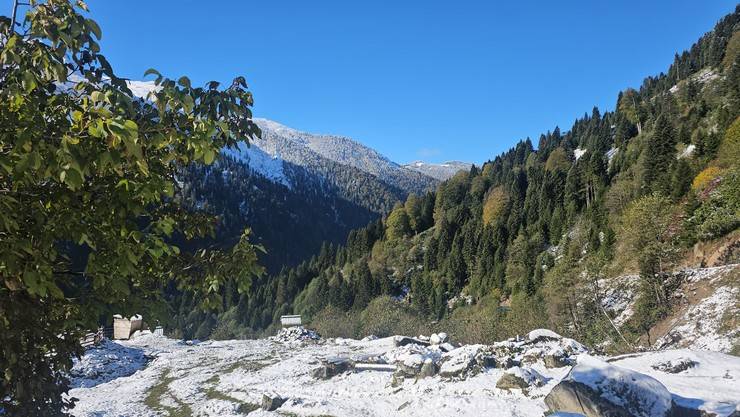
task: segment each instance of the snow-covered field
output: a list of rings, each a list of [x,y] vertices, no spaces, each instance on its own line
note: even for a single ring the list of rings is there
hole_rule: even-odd
[[[444,343],[427,346],[413,343],[400,346],[398,338],[364,339],[295,340],[296,336],[258,340],[185,342],[147,334],[128,342],[107,342],[98,349],[91,349],[75,367],[72,396],[80,399],[73,413],[78,416],[149,416],[162,415],[243,416],[291,415],[304,416],[482,416],[541,416],[546,412],[545,397],[563,378],[603,387],[618,379],[636,389],[638,398],[654,410],[664,409],[670,402],[727,416],[740,408],[740,358],[719,353],[683,349],[630,355],[616,358],[598,358],[589,355],[580,343],[542,330],[519,341],[510,340],[490,346],[472,345],[458,347]],[[436,376],[403,377],[384,370],[342,370],[327,379],[316,377],[314,370],[331,363],[347,361],[371,363],[375,369],[391,366],[410,371],[432,367]],[[259,409],[264,394],[281,397],[286,400],[275,412]],[[520,378],[524,388],[498,388],[497,384],[506,373]],[[569,374],[574,363],[579,365]],[[639,387],[653,387],[646,391]]]

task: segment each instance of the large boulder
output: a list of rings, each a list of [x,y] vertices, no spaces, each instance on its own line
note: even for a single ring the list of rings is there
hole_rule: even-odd
[[[286,400],[278,395],[269,394],[263,394],[261,408],[266,411],[275,411],[284,404]]]
[[[577,364],[570,372],[545,398],[545,403],[552,412],[558,411],[579,413],[589,417],[667,417],[671,415],[672,403],[671,395],[660,382],[649,376],[637,372],[611,365],[596,358],[586,355],[580,355]]]
[[[352,369],[353,363],[349,358],[329,358],[322,361],[320,366],[312,370],[311,374],[313,378],[326,380]]]
[[[440,376],[444,378],[455,379],[463,378],[480,372],[481,368],[476,359],[486,347],[482,345],[467,345],[446,353],[442,354],[441,365],[439,371]],[[485,361],[482,357],[480,361]]]

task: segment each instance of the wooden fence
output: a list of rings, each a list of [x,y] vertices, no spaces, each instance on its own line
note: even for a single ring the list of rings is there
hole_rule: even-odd
[[[100,327],[96,332],[92,332],[88,333],[80,339],[80,342],[83,347],[86,348],[99,344],[105,337],[104,327]]]

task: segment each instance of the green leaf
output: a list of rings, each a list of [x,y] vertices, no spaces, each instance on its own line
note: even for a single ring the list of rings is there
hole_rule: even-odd
[[[148,76],[149,75],[154,75],[157,77],[161,77],[161,75],[156,69],[150,68],[144,72],[144,77]]]
[[[98,40],[102,39],[102,34],[101,30],[99,26],[95,21],[91,19],[87,19],[86,22],[89,28],[93,33]]]
[[[36,79],[33,74],[29,71],[27,71],[22,74],[22,84],[24,88],[27,93],[32,91],[36,88],[37,84]]]
[[[184,76],[183,76],[179,78],[178,83],[179,84],[183,87],[190,89],[191,87],[191,83],[188,77]]]
[[[203,155],[204,161],[205,164],[209,165],[214,161],[215,157],[215,151],[212,149],[209,149],[205,150]]]

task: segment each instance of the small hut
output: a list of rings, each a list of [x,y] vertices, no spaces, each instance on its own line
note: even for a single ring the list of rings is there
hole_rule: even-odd
[[[125,318],[118,314],[113,316],[113,339],[129,339],[134,332],[142,329],[143,320],[141,315],[135,315],[130,318]]]
[[[301,317],[300,315],[284,315],[280,317],[282,327],[288,327],[299,326],[302,324]]]

